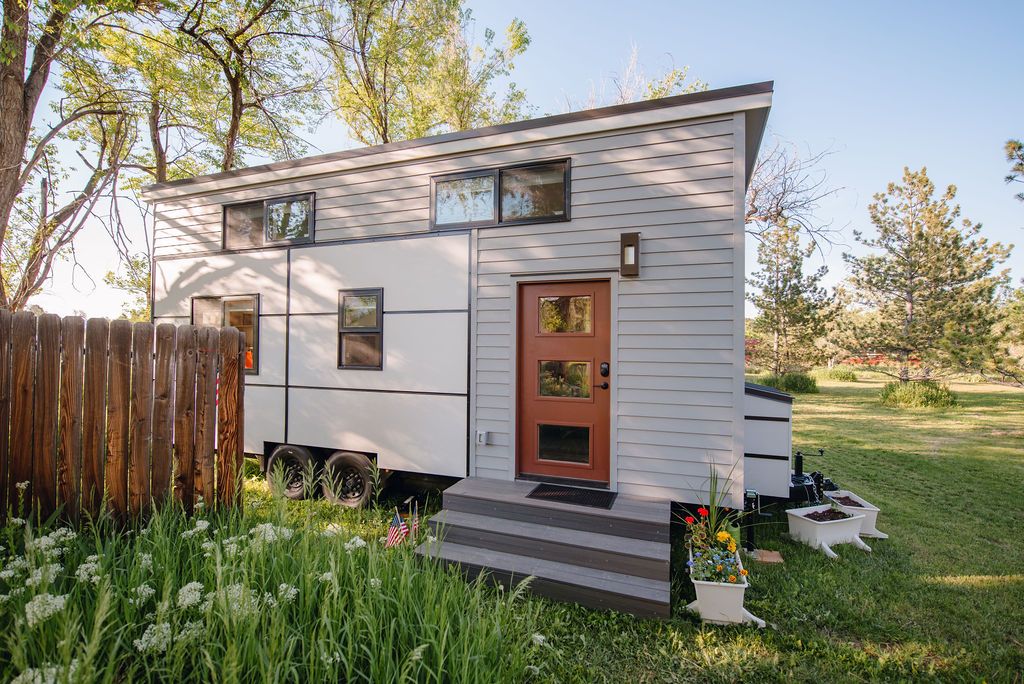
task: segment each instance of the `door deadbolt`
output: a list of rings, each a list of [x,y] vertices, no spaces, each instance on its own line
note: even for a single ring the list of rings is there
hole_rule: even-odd
[[[608,377],[610,373],[610,367],[608,362],[602,362],[599,366],[599,373],[601,377]]]

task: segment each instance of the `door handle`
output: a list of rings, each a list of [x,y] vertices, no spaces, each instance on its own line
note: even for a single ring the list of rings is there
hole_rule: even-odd
[[[606,390],[610,387],[608,382],[603,382],[599,384],[594,384],[593,387],[597,387]]]

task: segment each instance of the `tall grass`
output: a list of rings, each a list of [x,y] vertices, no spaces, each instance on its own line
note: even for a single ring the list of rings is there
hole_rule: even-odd
[[[538,603],[523,600],[519,592],[500,592],[479,582],[465,583],[456,572],[414,555],[411,544],[385,550],[379,538],[385,528],[383,512],[351,513],[352,525],[322,525],[312,513],[299,522],[287,513],[286,504],[258,500],[244,511],[203,512],[192,520],[172,508],[156,513],[146,527],[137,533],[118,531],[107,517],[77,532],[15,521],[0,529],[0,623],[0,681],[114,682],[147,681],[193,682],[356,681],[490,682],[521,680],[539,666]]]
[[[756,377],[755,382],[778,389],[785,392],[798,393],[818,393],[819,391],[816,380],[812,377],[805,373],[799,372],[790,372],[779,375],[773,374],[760,375]]]
[[[851,368],[840,366],[835,366],[831,368],[825,368],[815,369],[811,374],[813,378],[838,381],[843,382],[857,382],[858,378],[857,374]]]
[[[880,394],[880,401],[883,406],[906,408],[950,408],[958,406],[959,402],[955,393],[946,385],[927,380],[911,382],[890,382],[885,385]]]

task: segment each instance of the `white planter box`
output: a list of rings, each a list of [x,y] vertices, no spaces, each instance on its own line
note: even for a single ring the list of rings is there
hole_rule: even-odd
[[[865,516],[861,513],[845,519],[820,522],[804,517],[808,513],[832,509],[831,505],[825,504],[787,510],[790,536],[814,548],[821,549],[830,559],[839,557],[831,549],[831,545],[849,543],[865,551],[872,551],[859,537]]]
[[[824,493],[830,500],[835,496],[848,497],[860,503],[862,507],[847,506],[836,501],[836,505],[843,511],[852,515],[864,514],[864,520],[860,534],[863,537],[887,539],[888,535],[876,529],[877,519],[880,509],[856,494],[848,490],[839,490]]]
[[[688,605],[687,609],[699,614],[703,621],[718,624],[738,624],[752,621],[759,627],[765,627],[765,622],[753,615],[743,607],[744,594],[748,584],[745,577],[741,576],[742,583],[723,583],[691,579],[696,591],[696,600]],[[737,564],[742,569],[742,562],[737,553]],[[692,562],[692,551],[689,558]]]

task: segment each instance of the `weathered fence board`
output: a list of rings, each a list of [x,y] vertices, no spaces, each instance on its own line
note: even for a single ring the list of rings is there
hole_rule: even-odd
[[[117,521],[143,520],[152,507],[174,500],[191,512],[200,495],[209,506],[235,505],[240,502],[244,381],[241,369],[244,341],[236,329],[106,321],[19,312],[0,312],[0,519],[23,506],[42,519],[60,510],[67,520],[99,516],[105,505]]]
[[[0,516],[7,510],[8,504],[9,470],[9,450],[11,403],[11,350],[10,346],[12,317],[9,311],[0,309]]]
[[[61,340],[62,345],[59,419],[60,429],[57,456],[58,497],[64,504],[65,515],[72,521],[78,521],[81,503],[82,400],[85,344],[85,320],[76,316],[69,316],[62,319]]]

